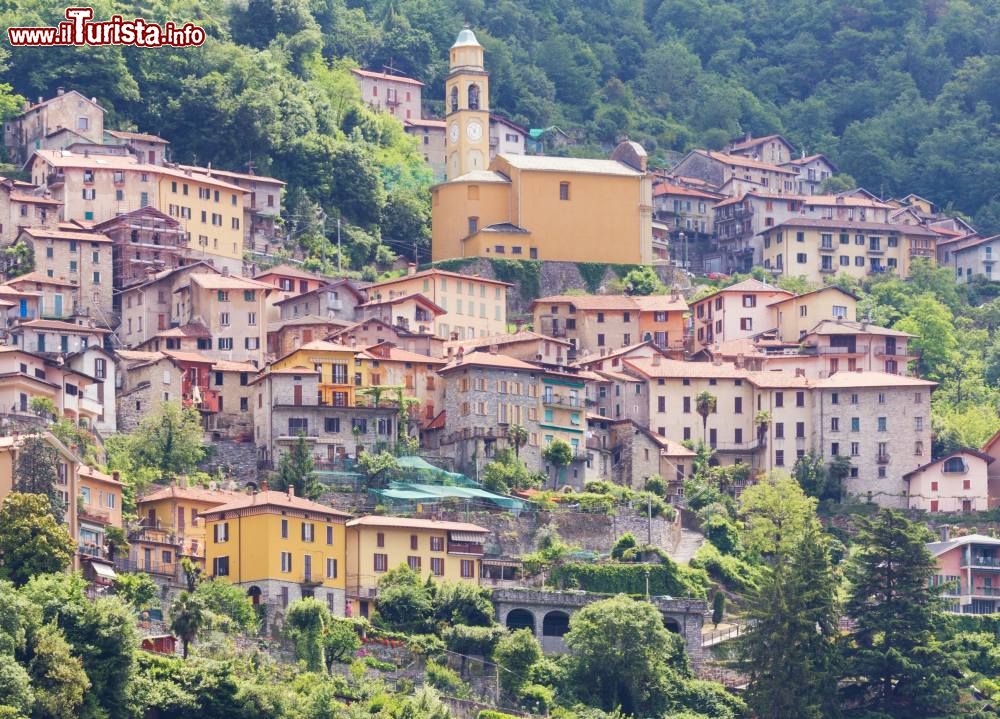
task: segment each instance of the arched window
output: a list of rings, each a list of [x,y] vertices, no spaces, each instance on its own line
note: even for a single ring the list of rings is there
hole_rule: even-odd
[[[545,615],[543,622],[543,636],[562,637],[569,631],[569,616],[566,612],[555,610]]]
[[[957,457],[952,457],[946,460],[944,464],[943,471],[947,473],[963,473],[967,471],[965,463],[962,457],[955,456]]]
[[[453,86],[451,90],[450,96],[450,100],[451,112],[456,112],[458,109],[458,90],[457,86]]]
[[[480,92],[477,84],[471,84],[468,89],[468,108],[471,110],[478,110],[479,108]]]
[[[506,625],[509,630],[515,630],[525,628],[530,629],[533,634],[535,631],[535,621],[532,613],[524,609],[514,609],[509,612],[506,619]]]

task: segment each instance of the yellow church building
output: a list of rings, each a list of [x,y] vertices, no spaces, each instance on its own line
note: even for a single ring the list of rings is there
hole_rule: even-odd
[[[648,263],[652,261],[652,184],[645,151],[635,142],[622,142],[608,159],[595,159],[499,154],[489,163],[489,112],[488,76],[484,64],[484,50],[469,27],[462,30],[450,52],[450,72],[446,79],[446,164],[448,181],[432,187],[432,260],[466,257],[487,257],[582,262]]]

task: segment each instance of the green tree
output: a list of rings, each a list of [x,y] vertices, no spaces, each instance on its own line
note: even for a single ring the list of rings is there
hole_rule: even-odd
[[[639,546],[634,536],[631,532],[626,532],[618,538],[612,548],[611,553],[612,559],[621,561],[626,551]]]
[[[201,566],[187,557],[183,557],[180,562],[182,571],[185,578],[186,587],[188,592],[194,592],[203,578],[203,570]]]
[[[199,413],[195,408],[182,408],[178,402],[163,402],[154,412],[143,419],[135,432],[130,435],[130,450],[138,466],[155,468],[162,478],[190,474],[205,455],[206,451],[203,441],[203,430]]]
[[[792,471],[794,477],[806,495],[819,499],[824,497],[826,493],[827,474],[825,465],[821,456],[811,450],[796,461]]]
[[[828,177],[820,183],[819,190],[820,194],[836,194],[853,190],[857,188],[858,184],[852,176],[845,174],[835,174]]]
[[[696,396],[695,403],[696,411],[702,419],[703,425],[703,443],[707,445],[707,422],[710,415],[716,412],[717,404],[717,398],[707,391],[702,391]]]
[[[717,628],[718,624],[722,622],[725,612],[725,595],[720,591],[716,591],[713,597],[712,624]]]
[[[226,631],[256,632],[259,627],[259,618],[251,601],[245,590],[239,586],[220,581],[211,579],[198,583],[192,595],[201,601],[213,624],[221,627]]]
[[[498,665],[500,673],[499,677],[500,683],[505,692],[511,697],[518,696],[522,687],[527,683],[530,671],[542,658],[542,652],[539,642],[530,629],[518,629],[501,637],[494,649],[493,660]]]
[[[623,279],[626,293],[632,295],[647,296],[657,294],[662,294],[667,290],[652,267],[645,265],[629,271]]]
[[[433,613],[432,594],[429,587],[421,581],[420,576],[405,564],[391,570],[379,579],[375,606],[377,613],[376,621],[396,630],[418,633],[426,630]]]
[[[515,458],[519,460],[519,452],[521,448],[527,444],[529,436],[526,428],[518,424],[512,424],[507,431],[507,438],[514,450]]]
[[[329,613],[326,607],[316,599],[311,597],[298,600],[290,604],[286,617],[286,630],[295,642],[297,660],[304,662],[307,671],[317,672],[326,670],[324,637],[325,629],[329,619]]]
[[[556,488],[562,476],[562,469],[570,464],[573,459],[573,449],[568,443],[561,439],[556,438],[545,447],[542,452],[542,457],[544,461],[552,466],[554,471],[553,484],[553,488]]]
[[[31,679],[26,670],[16,662],[13,656],[0,654],[0,716],[4,719],[26,719],[30,716],[35,699],[31,684]]]
[[[72,648],[55,625],[48,624],[41,627],[33,638],[32,657],[28,665],[35,696],[33,716],[42,719],[76,719],[84,702],[85,694],[92,687],[81,659],[72,653]]]
[[[297,496],[315,500],[323,493],[323,487],[317,478],[314,471],[314,462],[307,442],[304,435],[300,433],[293,445],[280,458],[274,481],[276,490],[287,491],[291,487]]]
[[[569,684],[581,701],[606,711],[619,709],[626,715],[653,716],[662,714],[669,706],[671,685],[681,677],[685,664],[683,644],[679,637],[666,630],[659,612],[651,603],[633,600],[623,594],[584,606],[571,617],[569,631],[564,638],[568,648]]]
[[[772,474],[744,491],[740,498],[739,514],[744,523],[743,542],[747,551],[758,556],[771,556],[790,553],[791,548],[801,541],[807,529],[817,523],[815,512],[816,500],[806,496],[797,482],[786,475]]]
[[[844,643],[847,680],[844,691],[849,703],[893,717],[952,715],[958,696],[958,663],[936,636],[944,621],[939,589],[931,586],[931,579],[938,570],[936,563],[924,545],[930,538],[926,529],[893,510],[883,509],[871,520],[861,518],[855,544],[856,550],[848,561],[847,576],[851,588],[845,611],[856,621],[856,629]]]
[[[183,590],[174,601],[170,608],[170,623],[171,631],[181,640],[184,659],[188,657],[190,645],[207,623],[206,609],[203,601],[193,593]]]
[[[956,360],[958,345],[954,329],[954,318],[950,309],[932,294],[919,295],[914,301],[908,313],[895,324],[895,329],[915,335],[909,342],[909,346],[920,353],[918,364],[921,375],[933,380],[940,380],[950,375],[952,366]]]
[[[442,582],[436,586],[433,602],[434,611],[433,616],[434,620],[449,625],[462,625],[484,627],[492,626],[495,622],[495,615],[489,590],[466,582]]]
[[[48,499],[51,513],[54,518],[61,521],[67,509],[58,489],[60,456],[58,450],[41,435],[31,435],[23,441],[17,453],[17,461],[14,471],[14,480],[13,487],[15,492],[28,493],[42,495]]]
[[[366,477],[370,486],[378,485],[386,474],[398,472],[400,468],[397,458],[391,452],[383,451],[376,454],[364,452],[358,457],[357,466]]]
[[[326,624],[323,638],[324,652],[328,671],[334,662],[346,662],[357,652],[361,645],[361,641],[352,623],[348,621],[331,616]]]
[[[50,398],[39,396],[34,396],[29,402],[29,410],[40,417],[50,419],[54,419],[58,413],[55,403]]]
[[[150,607],[153,601],[157,597],[159,590],[156,584],[149,575],[144,573],[119,572],[114,581],[114,593],[126,603],[135,611],[141,611]]]
[[[753,630],[740,638],[738,649],[750,678],[746,699],[754,715],[763,719],[781,719],[791,716],[818,719],[836,715],[838,613],[835,601],[837,585],[823,537],[815,526],[809,525],[799,543],[788,554],[780,553],[772,567],[766,569],[764,579],[749,597],[747,620],[753,623]]]
[[[63,571],[69,566],[76,549],[75,543],[62,523],[52,518],[50,501],[42,495],[13,492],[6,497],[0,505],[0,579],[7,579],[17,586],[21,586],[34,576]]]

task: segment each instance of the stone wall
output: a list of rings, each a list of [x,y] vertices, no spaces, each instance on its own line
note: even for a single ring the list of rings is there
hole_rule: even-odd
[[[537,533],[544,527],[553,527],[564,541],[587,551],[609,553],[616,540],[627,532],[631,532],[641,544],[650,543],[670,553],[675,550],[680,538],[680,523],[654,516],[650,522],[644,515],[625,513],[614,516],[568,512],[523,513],[517,517],[507,513],[465,512],[442,512],[440,519],[471,522],[492,530],[486,542],[486,555],[516,557],[535,551]]]
[[[213,474],[220,469],[227,479],[231,478],[243,488],[250,481],[257,482],[257,461],[255,445],[251,442],[239,442],[229,439],[212,439],[209,434],[204,441],[213,450],[210,454],[199,466],[200,470]]]

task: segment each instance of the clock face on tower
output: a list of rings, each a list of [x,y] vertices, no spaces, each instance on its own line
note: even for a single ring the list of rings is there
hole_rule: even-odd
[[[458,141],[459,135],[459,127],[457,122],[453,122],[450,126],[450,137],[452,144]]]
[[[474,142],[478,142],[481,139],[483,131],[482,125],[477,121],[471,121],[467,127],[467,135],[470,140]]]

